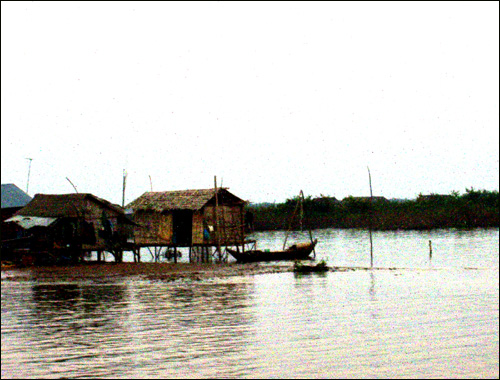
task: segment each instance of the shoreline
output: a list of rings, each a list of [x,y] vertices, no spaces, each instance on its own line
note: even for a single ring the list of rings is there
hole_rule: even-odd
[[[115,263],[111,262],[99,263],[90,262],[69,266],[19,267],[2,265],[1,271],[2,275],[2,281],[70,282],[75,281],[86,281],[105,282],[137,277],[143,280],[164,281],[168,282],[180,280],[187,280],[196,281],[237,276],[250,276],[264,274],[294,272],[294,262],[257,263],[152,263],[148,262],[142,263],[127,262],[123,263]],[[423,271],[451,269],[449,268],[409,268],[387,267],[348,267],[328,266],[328,272],[337,272],[381,270],[389,271],[408,270],[414,270]],[[488,268],[452,268],[464,270],[479,270]],[[293,273],[300,276],[305,273]]]
[[[248,264],[228,263],[154,263],[148,262],[136,263],[132,262],[116,263],[111,262],[99,263],[90,262],[67,266],[19,267],[2,265],[2,281],[22,280],[37,281],[78,281],[85,280],[104,281],[121,279],[131,277],[137,277],[148,280],[172,281],[186,279],[197,281],[212,278],[220,278],[271,273],[293,272],[293,263],[288,264],[269,264],[261,265],[257,263]]]

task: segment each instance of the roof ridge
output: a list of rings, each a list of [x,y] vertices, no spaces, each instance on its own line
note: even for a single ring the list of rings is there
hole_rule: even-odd
[[[214,188],[206,188],[196,189],[192,188],[194,189],[185,189],[173,190],[155,191],[148,191],[144,193],[159,193],[176,192],[180,192],[199,191],[214,191]],[[225,189],[223,190],[227,190],[230,188],[226,187],[219,187],[218,190]]]

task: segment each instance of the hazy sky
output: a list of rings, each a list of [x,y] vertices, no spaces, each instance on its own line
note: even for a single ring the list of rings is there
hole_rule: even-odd
[[[369,196],[368,166],[371,170],[373,193],[390,198],[415,198],[418,194],[464,192],[466,188],[499,190],[499,2],[212,2],[1,2],[1,182],[14,183],[26,191],[29,165],[27,158],[32,158],[28,193],[74,193],[70,179],[80,192],[88,192],[121,205],[123,169],[127,170],[126,204],[152,188],[157,191],[214,187],[214,177],[234,194],[251,202],[280,202],[297,195],[302,188],[306,196]]]

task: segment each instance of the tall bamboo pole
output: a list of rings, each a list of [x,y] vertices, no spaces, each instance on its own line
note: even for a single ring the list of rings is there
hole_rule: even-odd
[[[215,228],[217,244],[217,247],[219,255],[219,261],[220,261],[222,257],[220,239],[219,223],[218,212],[218,199],[217,180],[215,175],[214,177],[214,181],[215,201]]]
[[[370,212],[369,219],[369,228],[370,248],[370,260],[371,268],[373,268],[373,250],[372,229],[372,213],[373,199],[372,186],[371,175],[369,167],[368,168],[369,179],[370,191],[370,207],[369,214]]]
[[[78,193],[78,191],[76,187],[67,176],[66,178],[73,187],[76,193]]]
[[[286,232],[283,244],[283,250],[285,249],[288,238],[289,235],[292,228],[292,224],[295,216],[300,206],[300,195],[299,193],[299,198],[292,215],[289,219],[288,227]]]
[[[299,213],[300,231],[303,231],[303,219],[304,213],[303,208],[303,204],[305,200],[303,191],[301,189],[300,191],[297,203],[294,210],[292,215],[289,219],[289,222],[287,230],[285,234],[285,237],[283,245],[283,250],[285,249],[288,237],[292,228],[292,224],[297,213],[298,211]],[[309,228],[309,234],[312,242],[312,235]]]
[[[122,194],[122,208],[124,208],[125,202],[125,195],[126,179],[127,175],[125,169],[123,169],[123,177]]]

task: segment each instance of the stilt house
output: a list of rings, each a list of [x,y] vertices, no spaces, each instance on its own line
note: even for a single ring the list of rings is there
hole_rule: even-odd
[[[126,248],[128,239],[133,237],[133,222],[125,216],[124,210],[119,206],[87,193],[73,193],[56,195],[46,194],[38,194],[23,208],[5,221],[17,224],[29,232],[31,239],[29,244],[25,249],[27,255],[31,256],[34,262],[58,262],[66,260],[77,261],[86,253],[93,251],[108,251],[112,253],[117,261],[121,261],[121,255]]]
[[[186,190],[157,192],[147,192],[125,207],[133,210],[133,219],[139,226],[135,226],[135,244],[144,247],[158,246],[171,247],[218,246],[237,245],[243,241],[245,232],[244,225],[244,207],[247,202],[234,195],[225,188],[218,188],[217,192],[213,189]]]

